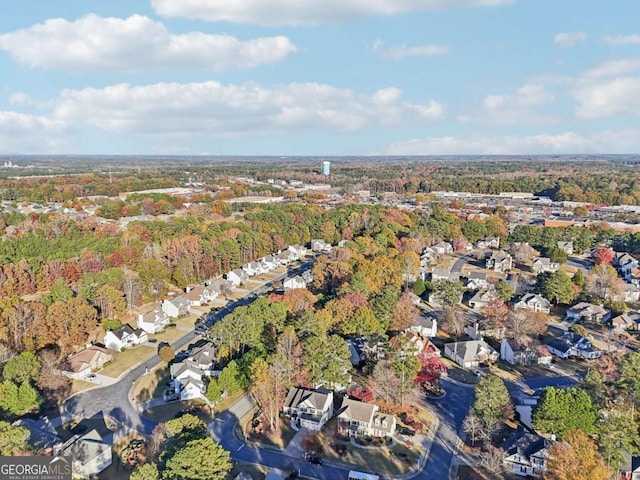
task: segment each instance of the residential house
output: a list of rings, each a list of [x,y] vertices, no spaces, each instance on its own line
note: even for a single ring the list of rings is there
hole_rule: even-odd
[[[615,302],[634,303],[638,303],[640,300],[640,288],[637,284],[629,283],[623,283],[621,290],[611,290],[611,292],[608,288],[605,294],[605,299],[610,300]]]
[[[137,326],[139,328],[150,334],[154,334],[164,329],[170,322],[169,316],[161,307],[156,307],[154,310],[138,315]]]
[[[62,445],[61,455],[70,457],[72,460],[72,470],[74,478],[90,479],[97,475],[111,465],[112,461],[112,452],[113,434],[105,434],[94,428],[83,434],[79,433],[75,434]]]
[[[491,302],[497,300],[499,296],[494,285],[490,284],[488,287],[481,290],[476,293],[469,301],[469,306],[475,310],[487,307]]]
[[[182,295],[178,295],[171,298],[166,299],[162,302],[161,307],[164,313],[168,316],[174,318],[178,318],[189,314],[191,304],[188,298]]]
[[[420,355],[423,351],[426,345],[428,340],[424,338],[418,333],[414,331],[409,331],[395,336],[391,338],[389,343],[391,347],[397,350],[403,343],[402,339],[406,339],[408,341],[407,344],[411,346],[406,353],[409,353],[413,355]]]
[[[487,274],[484,272],[470,272],[467,276],[467,281],[466,288],[469,290],[479,290],[488,287],[489,283],[487,279]]]
[[[448,242],[442,241],[437,244],[432,246],[431,248],[439,255],[452,254],[453,252],[453,246]]]
[[[278,253],[277,256],[278,260],[281,265],[285,265],[292,262],[296,260],[297,258],[295,253],[289,250],[285,250],[283,251]]]
[[[420,263],[423,268],[437,264],[439,256],[435,250],[431,247],[427,247],[423,252],[420,258]]]
[[[573,255],[574,251],[574,246],[572,241],[564,242],[565,241],[561,241],[557,242],[557,247],[568,255]]]
[[[294,254],[294,260],[298,260],[303,257],[307,254],[307,250],[305,247],[298,245],[289,245],[288,250]]]
[[[223,279],[221,280],[217,280],[213,282],[208,286],[215,292],[217,296],[221,295],[225,296],[231,292],[232,292],[235,287],[230,280]]]
[[[568,309],[566,313],[566,320],[576,322],[580,320],[589,321],[597,323],[605,323],[610,319],[611,315],[610,311],[601,306],[585,302],[580,303],[575,305]]]
[[[205,287],[202,283],[193,287],[187,287],[186,292],[183,296],[188,300],[191,306],[202,306],[210,301],[205,295]]]
[[[276,256],[272,255],[268,255],[264,257],[263,257],[261,261],[264,267],[269,271],[273,270],[279,266],[279,261]]]
[[[549,365],[552,360],[552,356],[547,347],[531,342],[530,343],[522,342],[513,339],[501,338],[500,358],[512,364],[518,364],[525,365],[534,364]]]
[[[482,240],[477,243],[477,248],[480,249],[499,249],[500,247],[500,238],[498,237],[488,237],[483,240]]]
[[[283,412],[301,427],[316,432],[320,431],[326,423],[333,415],[333,394],[330,390],[322,389],[313,390],[300,387],[293,387],[289,391],[283,407]]]
[[[237,287],[245,283],[249,280],[249,276],[245,270],[239,268],[231,271],[225,274],[224,278],[232,283],[233,287]]]
[[[540,295],[536,294],[526,294],[514,305],[514,309],[525,309],[537,313],[542,313],[549,314],[551,306],[550,302],[545,298]]]
[[[503,326],[489,326],[487,320],[483,318],[479,320],[469,324],[465,328],[463,332],[473,340],[480,340],[484,337],[489,337],[497,339],[500,339],[504,337],[506,333],[506,328]]]
[[[299,288],[306,288],[307,282],[302,276],[298,275],[292,277],[288,277],[284,279],[283,284],[284,290],[286,291]]]
[[[431,273],[431,282],[435,282],[441,280],[450,280],[450,277],[451,273],[449,269],[445,268],[434,268]]]
[[[266,268],[265,268],[261,262],[249,262],[249,263],[243,266],[242,269],[246,272],[249,277],[262,274],[267,272]]]
[[[105,332],[104,343],[108,349],[116,351],[121,351],[125,348],[130,348],[148,341],[147,332],[140,328],[134,330],[130,325],[126,324],[114,330]]]
[[[614,329],[618,331],[633,330],[640,330],[640,311],[634,311],[630,310],[618,316],[613,318],[611,322]]]
[[[501,250],[490,253],[492,254],[486,258],[486,268],[493,271],[503,273],[512,269],[513,265],[513,260],[511,255]]]
[[[532,271],[537,274],[548,272],[552,273],[558,271],[560,266],[559,263],[553,262],[547,257],[537,257],[533,259],[532,267]]]
[[[478,366],[482,363],[489,362],[494,362],[498,359],[499,355],[492,347],[482,340],[471,340],[467,341],[449,343],[444,345],[444,356],[452,360],[464,368],[473,368]]]
[[[187,359],[180,362],[177,362],[170,365],[171,384],[173,389],[180,400],[203,399],[206,391],[206,385],[203,379],[203,371],[198,363]]]
[[[345,398],[343,400],[337,416],[338,420],[338,432],[349,437],[393,437],[396,427],[396,420],[393,415],[380,413],[378,406],[353,399]]]
[[[416,324],[411,326],[408,330],[416,332],[426,338],[432,338],[437,336],[437,321],[436,316],[430,315],[426,312],[422,312],[416,319]]]
[[[620,480],[640,480],[640,457],[631,455],[625,451],[623,453],[625,459],[624,463],[620,467]]]
[[[528,477],[542,477],[546,470],[546,462],[549,455],[548,450],[553,442],[534,433],[530,433],[522,429],[502,445],[505,453],[504,463],[505,469],[509,472],[519,476]]]
[[[613,264],[624,278],[627,280],[631,280],[631,271],[636,268],[640,268],[640,263],[633,257],[630,254],[622,252],[615,252],[613,260]]]
[[[312,239],[310,243],[310,247],[313,252],[328,252],[331,250],[332,246],[331,244],[326,242],[322,239]]]
[[[552,354],[564,359],[574,356],[581,357],[587,359],[592,359],[599,358],[602,354],[602,352],[594,347],[590,341],[583,337],[573,332],[566,332],[562,337],[556,338],[549,341],[546,346]]]
[[[198,345],[193,347],[188,357],[188,360],[196,364],[205,375],[214,369],[215,367],[217,351],[213,343],[206,341]]]
[[[84,378],[90,373],[100,368],[106,363],[113,360],[112,352],[106,348],[95,345],[92,345],[79,352],[69,356],[60,368],[61,372],[65,375],[72,378]]]

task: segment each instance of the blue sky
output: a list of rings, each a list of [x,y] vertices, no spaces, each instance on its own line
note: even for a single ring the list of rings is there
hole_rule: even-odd
[[[625,0],[205,0],[58,0],[47,2],[13,2],[3,7],[0,29],[0,153],[280,155],[354,155],[377,154],[410,155],[473,154],[640,153],[640,2]]]

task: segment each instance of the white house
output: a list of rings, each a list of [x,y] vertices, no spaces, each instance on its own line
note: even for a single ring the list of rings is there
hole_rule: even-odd
[[[235,288],[246,282],[250,279],[246,271],[242,269],[235,269],[225,274],[225,278],[232,283]]]
[[[503,273],[507,271],[512,269],[513,265],[513,260],[511,255],[501,250],[497,251],[493,251],[491,255],[487,257],[486,262],[486,268],[490,270]]]
[[[467,284],[466,286],[468,290],[479,290],[488,287],[489,284],[487,278],[487,274],[483,272],[470,272],[467,276]]]
[[[636,330],[640,329],[640,311],[632,311],[630,310],[612,319],[612,325],[614,329],[618,331],[631,330]]]
[[[294,260],[298,260],[303,257],[307,254],[307,250],[305,247],[298,245],[289,245],[288,250],[294,254]]]
[[[627,303],[638,303],[640,300],[640,288],[637,284],[629,283],[624,283],[623,288],[619,291],[610,292],[608,288],[605,294],[605,299],[614,301],[618,302],[621,301]]]
[[[610,311],[601,306],[585,302],[581,302],[568,309],[566,313],[566,320],[576,322],[580,320],[591,321],[597,323],[602,323],[606,322],[610,319],[611,313]]]
[[[266,268],[265,268],[261,262],[250,262],[242,267],[242,269],[246,272],[249,277],[262,274],[267,272]]]
[[[104,339],[105,346],[110,349],[116,351],[120,351],[125,348],[130,348],[148,341],[147,332],[140,328],[134,330],[130,325],[126,324],[114,330],[106,332]]]
[[[622,252],[616,252],[613,259],[613,264],[618,270],[621,274],[626,280],[631,280],[631,271],[636,268],[640,267],[640,263],[633,257],[630,254]]]
[[[310,243],[311,250],[314,252],[328,252],[331,250],[332,246],[331,244],[326,242],[322,239],[312,239]]]
[[[524,309],[532,311],[537,313],[539,312],[549,314],[550,312],[551,305],[549,301],[540,295],[536,294],[526,294],[514,305],[514,309]]]
[[[533,259],[532,267],[532,271],[537,274],[548,272],[554,272],[558,271],[560,266],[559,263],[553,262],[547,257],[537,257]]]
[[[72,465],[73,477],[87,479],[92,478],[110,466],[112,462],[112,445],[103,438],[96,429],[93,429],[83,435],[77,434],[75,435],[63,445],[62,455],[72,458]]]
[[[498,237],[487,237],[483,240],[478,242],[477,247],[480,249],[499,249],[500,247],[500,238]]]
[[[574,246],[572,241],[564,242],[565,241],[561,241],[557,242],[557,247],[561,250],[562,250],[568,255],[573,255],[574,250]]]
[[[420,263],[422,268],[429,266],[437,264],[439,256],[431,247],[427,247],[423,252],[420,259]]]
[[[430,338],[437,336],[437,331],[438,327],[437,320],[434,316],[428,316],[423,313],[416,320],[416,324],[411,326],[408,330],[416,332],[423,336],[423,337]]]
[[[333,415],[333,392],[323,389],[313,390],[300,387],[293,387],[289,391],[283,407],[283,412],[301,427],[317,432],[321,430],[326,423]]]
[[[171,298],[166,299],[162,302],[161,307],[163,311],[167,316],[175,318],[181,317],[190,313],[190,309],[191,303],[184,295],[178,295]]]
[[[154,310],[138,315],[137,327],[148,333],[154,334],[164,329],[170,322],[169,316],[160,307],[156,307]]]
[[[500,352],[500,358],[512,364],[519,364],[526,365],[534,363],[545,365],[549,365],[552,360],[552,355],[548,348],[543,345],[530,344],[530,345],[512,339],[502,338]]]
[[[491,302],[497,300],[499,296],[494,285],[490,284],[488,287],[481,290],[476,293],[469,301],[469,305],[472,309],[476,310],[487,307]]]
[[[261,261],[264,267],[269,271],[274,269],[278,267],[279,266],[279,262],[277,258],[275,256],[271,255],[266,255],[268,256],[263,257]]]
[[[188,359],[181,362],[174,363],[170,366],[171,382],[174,390],[181,400],[187,400],[199,398],[203,398],[206,391],[206,385],[203,379],[203,372],[198,364]]]
[[[396,427],[396,420],[393,415],[379,413],[379,406],[348,398],[344,398],[338,416],[338,432],[349,437],[393,437]]]
[[[546,471],[546,462],[549,455],[548,451],[552,441],[533,433],[529,433],[523,430],[513,437],[504,442],[503,448],[505,455],[503,462],[506,470],[516,475],[524,477],[542,477]]]
[[[589,340],[577,334],[570,332],[566,332],[562,337],[553,339],[547,343],[547,347],[552,354],[564,359],[574,356],[581,357],[587,359],[592,359],[599,358],[602,354],[602,352],[594,347]]]
[[[432,246],[431,248],[439,255],[452,254],[453,252],[453,246],[448,242],[442,241],[437,244]]]
[[[298,288],[306,288],[307,282],[302,276],[298,275],[292,277],[288,277],[284,279],[283,284],[284,290],[286,291]]]

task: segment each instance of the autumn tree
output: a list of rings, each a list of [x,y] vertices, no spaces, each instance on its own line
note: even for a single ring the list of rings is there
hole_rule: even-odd
[[[250,393],[264,416],[271,430],[276,432],[279,428],[278,415],[284,400],[284,384],[277,385],[277,380],[275,372],[264,359],[258,358],[251,364],[250,371]]]
[[[389,326],[389,330],[394,331],[402,331],[416,324],[416,320],[418,315],[418,309],[414,303],[412,297],[409,293],[405,292],[401,296],[395,306],[393,313],[393,317]]]
[[[606,265],[611,264],[614,257],[614,253],[612,249],[603,247],[597,249],[594,258],[596,265]]]
[[[158,354],[159,357],[161,361],[168,364],[170,362],[174,359],[175,359],[175,353],[173,349],[170,345],[164,345],[159,349]]]
[[[302,312],[312,310],[313,306],[317,300],[315,296],[305,288],[297,288],[286,291],[282,300],[287,309],[287,311],[294,315],[298,314]]]
[[[607,480],[611,478],[613,472],[606,466],[603,459],[597,451],[595,442],[584,432],[578,429],[567,430],[564,440],[557,442],[550,447],[545,476],[545,480]]]
[[[586,283],[585,288],[588,292],[597,297],[603,299],[608,295],[617,295],[621,294],[624,288],[624,282],[619,278],[615,269],[610,265],[606,263],[602,263],[595,266],[589,273],[586,278]]]
[[[441,313],[440,324],[443,330],[456,337],[460,337],[464,331],[467,321],[464,310],[456,307],[448,307],[443,309]]]
[[[545,314],[524,309],[519,309],[508,313],[506,320],[504,324],[506,328],[507,336],[517,339],[528,336],[535,337],[545,332],[547,328],[547,319]]]

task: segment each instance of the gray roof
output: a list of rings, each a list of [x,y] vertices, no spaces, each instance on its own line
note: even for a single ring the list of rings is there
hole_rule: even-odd
[[[172,378],[176,378],[184,372],[188,370],[199,375],[202,375],[202,371],[197,363],[190,360],[184,360],[184,361],[171,364],[170,367],[170,373]]]
[[[475,360],[479,351],[483,348],[487,350],[488,354],[494,353],[495,351],[492,347],[482,340],[471,340],[469,341],[457,342],[445,344],[445,348],[457,355],[465,361]]]
[[[469,272],[467,276],[468,280],[486,280],[488,275],[484,272]]]
[[[372,420],[376,409],[375,405],[348,398],[345,398],[342,403],[341,410],[339,417],[356,421],[370,423]]]
[[[190,358],[193,361],[198,364],[203,365],[209,364],[214,362],[216,357],[216,349],[212,342],[207,342],[200,346],[193,349]]]
[[[302,403],[306,404],[312,408],[319,410],[323,410],[327,402],[330,392],[325,390],[313,390],[300,387],[295,387],[290,389],[284,404],[285,408],[298,408]]]
[[[119,340],[121,340],[130,335],[134,333],[133,329],[130,325],[126,324],[112,331],[112,334],[116,336]]]

